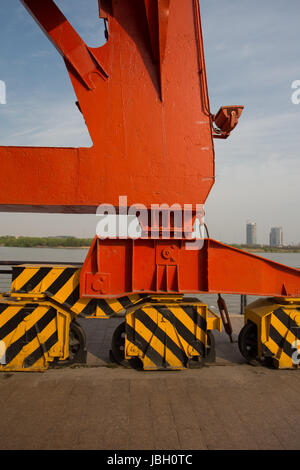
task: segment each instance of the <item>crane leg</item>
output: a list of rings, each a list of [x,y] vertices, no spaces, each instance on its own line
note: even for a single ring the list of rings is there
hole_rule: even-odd
[[[71,312],[49,300],[41,297],[32,299],[27,297],[15,298],[2,297],[0,304],[0,371],[43,371],[52,366],[63,365],[67,366],[77,363],[86,363],[85,337],[81,327],[75,322],[75,315]]]
[[[300,298],[268,298],[266,299],[260,299],[248,305],[245,311],[245,324],[240,333],[238,341],[240,352],[249,363],[260,363],[280,369],[291,368],[299,368],[300,358],[298,354],[300,335]]]
[[[142,304],[130,310],[126,315],[126,321],[117,328],[113,337],[111,353],[117,363],[126,366],[138,367],[147,370],[181,370],[189,367],[193,368],[200,367],[206,362],[214,362],[215,356],[214,338],[210,330],[214,329],[221,330],[221,319],[208,310],[208,306],[197,299],[186,299],[169,296],[153,296]]]

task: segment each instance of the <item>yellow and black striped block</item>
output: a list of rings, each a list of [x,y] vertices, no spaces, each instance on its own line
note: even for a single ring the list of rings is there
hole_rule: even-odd
[[[67,359],[69,352],[69,329],[71,318],[69,313],[55,307],[48,302],[38,303],[28,303],[2,299],[0,302],[0,371],[42,371],[48,368],[49,364],[54,361]]]
[[[208,344],[208,330],[213,329],[221,330],[221,323],[219,318],[209,311],[206,305],[196,300],[192,303],[183,301],[166,303],[160,303],[150,302],[126,315],[125,359],[131,359],[136,356],[142,361],[144,370],[172,369],[185,369],[191,361],[199,359],[201,363],[211,352],[209,348],[213,345]]]
[[[70,266],[26,266],[13,267],[13,272],[11,292],[13,295],[20,294],[43,294],[52,299],[64,307],[69,309],[76,314],[91,318],[108,318],[119,313],[143,300],[145,296],[135,294],[115,299],[100,299],[80,298],[79,282],[80,280],[80,269]]]
[[[274,299],[262,299],[254,302],[246,308],[245,321],[251,321],[257,325],[258,337],[258,355],[261,360],[272,360],[273,365],[278,368],[298,368],[300,364],[300,299],[288,300],[283,299],[275,301]]]

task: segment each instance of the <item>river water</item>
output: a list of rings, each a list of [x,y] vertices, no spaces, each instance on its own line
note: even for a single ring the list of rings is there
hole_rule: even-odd
[[[87,249],[69,248],[71,249],[39,248],[26,248],[4,247],[0,247],[0,261],[28,262],[29,263],[34,261],[39,262],[49,262],[53,263],[57,262],[74,263],[80,263],[84,261],[88,251]],[[292,267],[300,267],[300,253],[256,253],[260,256],[280,263]],[[240,313],[240,296],[234,295],[226,295],[224,297],[227,303],[229,311],[232,313]],[[200,295],[201,299],[208,304],[211,309],[217,311],[217,296],[213,295]],[[3,274],[5,275],[0,275],[0,291],[9,291],[11,278],[9,275]],[[0,269],[11,269],[7,266],[0,266]],[[256,298],[254,297],[248,297],[248,302],[250,302]]]

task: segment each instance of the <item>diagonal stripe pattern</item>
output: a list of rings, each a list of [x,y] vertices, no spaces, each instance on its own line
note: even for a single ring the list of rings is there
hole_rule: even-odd
[[[12,370],[21,370],[29,368],[40,370],[45,369],[46,355],[54,345],[58,342],[57,325],[57,312],[55,308],[50,306],[42,306],[38,304],[30,304],[20,307],[16,304],[4,303],[0,305],[0,341],[3,341],[6,347],[5,356],[5,365],[0,368]]]
[[[275,358],[279,367],[293,367],[293,356],[296,350],[293,345],[295,342],[300,340],[300,326],[292,317],[292,311],[288,313],[282,308],[278,308],[272,313],[268,340],[263,346],[263,353],[265,357],[271,357]]]
[[[77,315],[107,318],[120,313],[144,299],[145,295],[132,295],[126,296],[116,299],[100,299],[80,298],[80,291],[79,287],[80,279],[80,269],[70,266],[39,266],[18,266],[13,268],[12,285],[12,292],[25,293],[32,293],[45,294],[50,298],[72,311]]]
[[[126,341],[125,348],[128,357],[133,346],[138,353],[138,357],[142,360],[144,369],[182,369],[186,367],[189,359],[199,356],[205,357],[206,353],[207,335],[207,325],[205,317],[201,315],[196,307],[177,304],[169,305],[156,305],[152,303],[141,307],[131,314],[127,314],[126,319]],[[132,354],[133,358],[136,354]]]

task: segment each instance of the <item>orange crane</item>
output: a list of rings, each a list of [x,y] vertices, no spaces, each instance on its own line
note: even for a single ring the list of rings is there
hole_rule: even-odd
[[[83,266],[27,265],[14,267],[11,292],[0,297],[0,338],[6,352],[2,370],[42,370],[50,366],[85,361],[85,337],[75,318],[79,315],[94,318],[108,318],[125,312],[125,321],[115,332],[112,343],[112,355],[120,364],[138,366],[144,369],[179,369],[196,366],[214,358],[213,329],[221,330],[221,321],[204,303],[184,294],[219,293],[219,307],[227,332],[231,335],[230,319],[221,293],[250,294],[271,297],[267,302],[261,301],[248,308],[239,341],[240,350],[247,360],[271,361],[279,367],[295,366],[293,343],[297,341],[298,309],[300,305],[300,271],[233,248],[209,238],[194,240],[193,228],[196,219],[202,218],[204,204],[215,181],[214,138],[227,139],[239,120],[244,106],[223,106],[215,115],[210,112],[199,2],[195,0],[99,0],[99,12],[106,25],[107,43],[99,48],[88,47],[52,0],[20,0],[62,56],[77,97],[77,106],[83,116],[94,144],[88,148],[0,147],[0,168],[5,177],[0,188],[0,211],[71,213],[94,213],[101,205],[103,213],[134,214],[138,216],[141,228],[141,237],[95,237]]]

